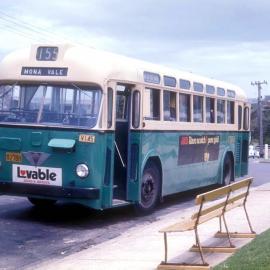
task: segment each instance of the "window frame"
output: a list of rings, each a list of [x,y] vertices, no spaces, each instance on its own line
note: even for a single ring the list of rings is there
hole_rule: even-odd
[[[189,80],[183,79],[179,79],[179,87],[180,89],[189,90],[191,89],[191,81]]]
[[[235,102],[231,100],[227,100],[226,117],[226,123],[229,124],[235,124]],[[229,116],[228,111],[230,111],[230,121],[227,120],[229,120]]]
[[[194,81],[196,82],[193,82],[193,90],[196,92],[203,93],[204,91],[204,85],[202,83],[198,82]]]
[[[216,90],[216,87],[212,85],[206,84],[205,89],[206,89],[206,93],[209,94],[215,94]]]
[[[167,90],[163,90],[163,121],[177,121],[177,114],[176,116],[177,107],[176,102],[177,104],[177,93],[173,91]],[[165,118],[165,96],[164,93],[169,94],[169,104],[166,104],[167,105],[169,105],[169,110],[166,110],[166,112],[169,111],[169,117],[167,118]],[[174,97],[174,101],[175,105],[174,110],[174,115],[172,115],[172,108],[174,108],[170,105],[172,105],[171,99],[172,101],[172,94]]]
[[[107,128],[111,128],[113,123],[113,103],[114,99],[113,94],[113,89],[110,87],[108,87],[107,92]]]
[[[179,110],[178,122],[187,123],[191,122],[191,94],[183,93],[179,93],[178,102],[179,105],[177,106],[179,107],[178,112]],[[182,107],[182,103],[180,103],[181,98],[179,97],[183,96],[188,97],[184,100],[186,100],[185,106],[186,104],[186,109],[185,114],[186,112],[186,117],[185,119],[187,120],[181,120],[182,113],[181,109]]]
[[[226,93],[225,88],[221,87],[217,87],[216,92],[217,90],[217,95],[221,97],[225,97]]]
[[[216,112],[217,116],[217,124],[225,124],[226,122],[226,101],[223,99],[221,99],[217,98],[217,108]],[[220,105],[223,104],[223,111],[219,110],[221,107],[218,105]],[[222,118],[221,118],[220,114],[222,113],[222,115],[223,113]],[[220,121],[220,119],[224,119],[222,120],[224,121]]]
[[[213,97],[206,96],[205,99],[205,123],[215,123],[216,121],[216,113],[215,109],[216,107],[215,102],[216,104],[216,99]],[[207,106],[208,102],[207,104],[207,101],[210,100],[210,105],[209,109],[211,109],[208,111],[207,108],[208,110]],[[211,106],[211,101],[213,101],[213,108]],[[211,115],[211,111],[213,109],[213,115]],[[208,119],[208,112],[209,114],[210,115]],[[210,119],[210,121],[206,121],[209,119]]]
[[[192,119],[194,123],[204,123],[204,96],[198,95],[193,95],[193,105],[192,103],[193,107],[192,105],[193,111],[193,119]],[[194,114],[196,107],[195,109],[195,105],[198,105],[196,104],[201,104],[200,107],[201,114],[199,115],[201,115],[200,120],[201,118],[201,121],[197,121],[195,118],[195,112]],[[195,99],[198,99],[196,98],[200,99],[200,102],[199,103],[195,103]]]
[[[175,77],[165,75],[164,74],[163,79],[164,86],[170,87],[174,87],[175,89],[177,81]]]
[[[244,116],[243,125],[243,129],[246,131],[248,131],[250,127],[250,108],[247,106],[245,106],[244,109]]]
[[[242,128],[242,123],[243,119],[242,121],[243,117],[243,109],[242,105],[238,105],[238,130],[241,130]]]
[[[144,120],[161,121],[161,89],[157,88],[147,87],[144,88],[144,93],[143,97],[144,101],[143,100],[144,106],[149,106],[149,111],[150,115],[145,115],[145,110],[143,113],[143,118]],[[155,109],[158,109],[158,116],[154,116],[154,111],[155,113],[154,106],[153,104],[151,107],[152,100],[151,102],[151,97],[153,100],[156,99],[158,100],[158,104],[156,105]],[[149,103],[145,104],[145,94],[148,90],[149,92]],[[156,93],[156,97],[154,98],[152,98],[152,93]],[[153,116],[151,116],[151,109],[153,109]],[[154,100],[153,103],[154,105]]]
[[[140,114],[141,95],[139,90],[134,90],[132,94],[132,122],[132,127],[137,129],[138,127],[139,129],[140,124],[141,112]]]

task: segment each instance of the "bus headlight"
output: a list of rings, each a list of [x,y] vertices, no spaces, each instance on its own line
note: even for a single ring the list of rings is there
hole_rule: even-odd
[[[81,164],[77,165],[76,169],[76,173],[80,178],[84,178],[88,176],[89,172],[88,166],[85,164]]]

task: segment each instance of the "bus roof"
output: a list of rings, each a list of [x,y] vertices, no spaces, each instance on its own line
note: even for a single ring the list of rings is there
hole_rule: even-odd
[[[38,48],[43,47],[52,47],[52,45],[42,45],[38,44],[26,49],[18,50],[6,56],[2,61],[0,65],[0,81],[23,81],[28,82],[37,81],[41,82],[76,83],[94,83],[104,87],[105,82],[109,80],[113,80],[129,82],[135,84],[137,83],[150,84],[145,82],[144,73],[148,72],[152,74],[158,74],[161,79],[159,84],[154,84],[156,88],[159,85],[164,88],[163,77],[166,76],[175,78],[178,84],[180,79],[188,80],[191,82],[198,82],[207,85],[211,85],[218,87],[235,91],[235,99],[247,99],[243,90],[235,85],[186,72],[139,60],[95,49],[71,44],[53,45],[58,48],[58,56],[56,60],[48,61],[39,61],[36,56]],[[51,69],[52,73],[48,74],[39,73],[39,69]],[[63,69],[67,71],[62,74],[57,74]]]

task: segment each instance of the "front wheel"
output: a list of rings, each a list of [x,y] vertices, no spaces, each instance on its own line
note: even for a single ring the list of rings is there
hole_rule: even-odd
[[[225,186],[230,184],[233,180],[233,162],[230,156],[227,154],[225,157],[223,167],[223,183],[221,183]]]
[[[151,213],[154,209],[158,202],[160,193],[161,185],[161,181],[160,172],[158,168],[154,162],[148,162],[145,167],[143,173],[141,185],[141,191],[140,202],[136,203],[135,206],[136,211],[140,214],[147,214]]]
[[[28,197],[28,199],[34,206],[39,207],[49,207],[55,204],[56,202],[56,200],[45,199],[41,199],[37,198]]]

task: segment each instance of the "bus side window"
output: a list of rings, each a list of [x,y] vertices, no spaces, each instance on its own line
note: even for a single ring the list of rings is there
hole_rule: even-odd
[[[156,89],[152,89],[146,88],[144,94],[144,119],[147,120],[160,120],[160,90]]]
[[[242,106],[239,105],[238,108],[238,130],[241,130],[242,126]]]
[[[249,113],[249,107],[245,107],[244,110],[244,124],[243,122],[244,126],[244,130],[249,130],[249,118],[250,120]]]
[[[234,124],[234,106],[235,106],[233,101],[227,101],[227,124]]]
[[[184,122],[190,122],[190,95],[188,94],[179,94],[179,121]]]
[[[225,123],[225,100],[218,99],[217,102],[217,123]]]
[[[174,92],[164,90],[163,95],[163,103],[164,117],[164,121],[176,121],[176,93]]]
[[[193,121],[196,122],[203,122],[203,97],[201,96],[194,95],[193,98]]]
[[[112,88],[108,88],[107,101],[107,127],[110,128],[111,128],[112,124],[112,120],[113,108],[113,90]]]
[[[214,98],[206,97],[206,122],[209,123],[214,123],[215,121],[215,100]]]
[[[140,124],[140,92],[137,90],[136,89],[133,93],[132,104],[132,125],[134,128],[138,128]]]

